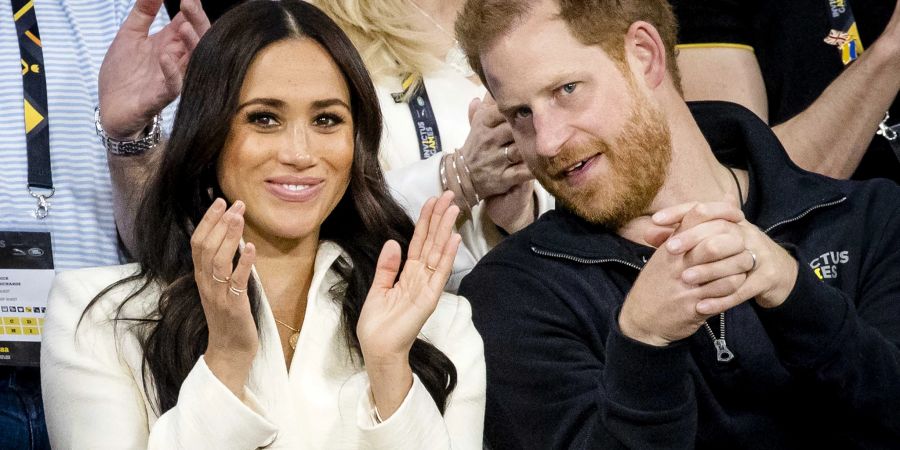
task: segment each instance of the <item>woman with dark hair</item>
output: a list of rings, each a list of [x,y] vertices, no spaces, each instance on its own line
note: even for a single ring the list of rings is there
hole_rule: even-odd
[[[430,448],[481,448],[485,374],[482,346],[465,299],[442,293],[461,237],[452,230],[458,211],[449,193],[427,202],[415,227],[387,192],[377,159],[381,122],[376,94],[358,54],[337,26],[314,7],[298,0],[248,2],[223,16],[203,37],[191,57],[171,138],[142,202],[136,229],[137,264],[68,272],[57,277],[49,303],[42,358],[43,385],[49,431],[54,448]]]

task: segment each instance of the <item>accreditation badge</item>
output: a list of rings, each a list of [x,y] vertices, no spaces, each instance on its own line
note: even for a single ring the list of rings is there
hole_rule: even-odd
[[[0,231],[0,365],[27,366],[38,366],[40,361],[40,344],[49,291],[55,275],[51,244],[51,236],[49,232],[32,232]]]

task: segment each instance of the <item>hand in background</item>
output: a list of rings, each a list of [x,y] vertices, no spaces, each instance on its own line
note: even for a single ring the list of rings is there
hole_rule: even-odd
[[[179,95],[188,61],[201,36],[209,29],[210,24],[198,0],[182,0],[180,13],[162,30],[150,37],[149,30],[164,0],[137,0],[134,7],[125,20],[106,54],[99,73],[99,95],[102,125],[108,135],[120,139],[135,137],[149,124],[153,116],[161,111]]]
[[[490,95],[486,94],[484,100],[475,99],[470,103],[469,110],[470,131],[465,143],[458,151],[462,154],[471,173],[471,179],[476,191],[483,199],[506,193],[515,186],[533,179],[531,172],[515,153],[515,148],[513,144],[512,129],[498,109],[496,103]]]
[[[423,207],[408,250],[408,256],[401,273],[401,250],[397,241],[387,241],[378,260],[373,283],[363,306],[357,326],[357,332],[375,403],[382,418],[386,419],[399,407],[412,385],[412,374],[408,360],[409,352],[422,327],[434,311],[452,270],[452,265],[462,237],[452,231],[459,209],[452,202],[453,194],[446,191],[439,199],[431,198]]]

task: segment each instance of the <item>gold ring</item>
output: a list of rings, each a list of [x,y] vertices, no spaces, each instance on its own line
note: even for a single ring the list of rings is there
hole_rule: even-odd
[[[427,270],[428,270],[433,273],[436,272],[437,268],[431,266],[427,264],[425,266]]]
[[[229,292],[235,296],[239,296],[244,293],[247,292],[247,289],[240,289],[236,288],[233,286],[229,286]]]
[[[214,273],[211,275],[214,281],[220,283],[227,283],[230,281],[230,277],[225,277],[227,278],[223,279],[218,278]]]
[[[750,269],[746,272],[752,272],[757,266],[757,257],[754,252],[748,249],[745,250],[750,254],[750,255],[752,259],[752,265]]]

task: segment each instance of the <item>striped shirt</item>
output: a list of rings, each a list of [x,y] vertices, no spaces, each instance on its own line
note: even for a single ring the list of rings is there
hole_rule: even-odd
[[[98,102],[97,81],[99,69],[107,49],[135,0],[33,0],[42,42],[48,93],[51,163],[55,193],[50,200],[50,215],[40,221],[32,215],[37,203],[27,192],[27,151],[24,128],[22,77],[17,37],[10,0],[0,0],[0,231],[47,231],[51,233],[55,267],[59,270],[119,263],[116,232],[113,215],[111,185],[105,151],[94,132],[93,109]],[[169,21],[163,8],[153,27],[157,31]]]

